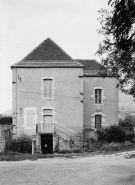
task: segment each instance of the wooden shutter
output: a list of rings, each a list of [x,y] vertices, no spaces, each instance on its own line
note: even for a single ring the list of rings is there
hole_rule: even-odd
[[[102,117],[102,126],[105,126],[106,118],[104,114]]]
[[[95,117],[93,115],[91,118],[91,129],[95,129]]]
[[[43,79],[43,98],[51,98],[52,96],[52,79]]]
[[[34,128],[36,124],[36,116],[35,118],[36,114],[36,111],[34,110],[26,110],[25,114],[25,118],[26,120],[25,121],[26,125],[26,129],[27,127],[30,128]]]
[[[48,82],[48,97],[50,97],[51,99],[52,95],[52,79],[49,79]]]
[[[47,96],[47,80],[45,78],[43,81],[43,97],[46,98]]]

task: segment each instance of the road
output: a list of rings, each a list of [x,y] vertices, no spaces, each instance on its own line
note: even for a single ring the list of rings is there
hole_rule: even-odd
[[[18,162],[0,162],[0,185],[58,185],[135,185],[135,158],[129,159],[125,158],[135,151],[108,155],[102,155],[82,157],[72,158],[60,158],[42,159],[35,161],[27,161],[29,160]]]

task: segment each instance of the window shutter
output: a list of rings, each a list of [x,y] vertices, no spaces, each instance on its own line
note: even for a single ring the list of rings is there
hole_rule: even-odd
[[[51,98],[52,96],[52,79],[43,79],[43,98]]]
[[[47,97],[47,80],[44,79],[43,82],[43,96],[44,98]]]
[[[26,129],[27,127],[30,128],[34,128],[36,124],[36,118],[35,120],[36,116],[35,118],[36,114],[35,110],[26,110],[25,114],[25,118],[26,120],[25,121],[26,125]]]
[[[95,129],[95,117],[93,115],[91,118],[91,129]]]
[[[48,80],[48,97],[52,97],[52,80]]]
[[[102,126],[105,126],[106,118],[104,114],[102,117]]]

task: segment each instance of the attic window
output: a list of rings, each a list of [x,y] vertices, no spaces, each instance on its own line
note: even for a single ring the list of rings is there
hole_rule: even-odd
[[[48,79],[43,79],[43,98],[52,98],[52,81],[54,80],[50,79],[46,78]]]

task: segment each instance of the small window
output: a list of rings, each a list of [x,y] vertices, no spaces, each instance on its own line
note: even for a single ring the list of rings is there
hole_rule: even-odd
[[[95,128],[99,129],[100,128],[101,128],[102,119],[102,115],[98,114],[96,114],[95,117]]]
[[[102,89],[95,89],[95,104],[101,104],[102,102]]]
[[[52,98],[52,79],[43,79],[43,98]]]

